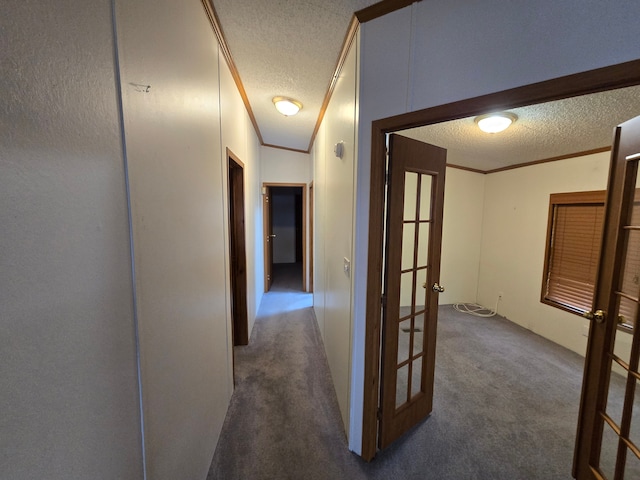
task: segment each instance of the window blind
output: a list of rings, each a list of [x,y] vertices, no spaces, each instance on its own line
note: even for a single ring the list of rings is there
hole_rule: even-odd
[[[617,290],[630,297],[636,299],[640,296],[640,230],[625,230],[627,236],[623,270],[619,286]],[[619,324],[627,328],[632,328],[635,326],[638,313],[638,303],[628,298],[619,298],[619,305],[618,316]],[[638,193],[636,193],[636,200],[633,205],[628,225],[637,227],[640,226],[640,203],[637,201]]]
[[[604,212],[604,204],[555,204],[553,208],[551,239],[546,282],[546,299],[564,306],[572,310],[583,312],[591,309],[600,250]]]

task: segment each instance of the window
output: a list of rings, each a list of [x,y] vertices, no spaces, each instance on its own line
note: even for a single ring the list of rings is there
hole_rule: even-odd
[[[542,302],[579,315],[591,309],[601,244],[604,212],[605,191],[554,194],[550,196],[549,214],[545,260],[541,299]]]

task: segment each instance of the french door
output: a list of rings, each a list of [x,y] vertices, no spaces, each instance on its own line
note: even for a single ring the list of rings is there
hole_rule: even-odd
[[[607,195],[603,241],[592,311],[585,315],[592,320],[589,334],[575,454],[573,476],[578,479],[631,480],[640,479],[640,374],[639,370],[640,344],[639,320],[640,284],[640,183],[638,164],[640,160],[640,116],[616,127]]]
[[[438,293],[444,290],[439,284],[446,150],[421,142],[392,134],[389,141],[389,177],[387,193],[385,260],[383,283],[381,377],[380,401],[379,448],[384,448],[432,412],[437,317],[438,309]]]

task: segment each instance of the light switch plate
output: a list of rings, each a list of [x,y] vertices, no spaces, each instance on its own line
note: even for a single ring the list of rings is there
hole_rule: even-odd
[[[350,275],[350,260],[347,258],[345,257],[343,258],[344,262],[343,267],[345,275],[349,277]]]

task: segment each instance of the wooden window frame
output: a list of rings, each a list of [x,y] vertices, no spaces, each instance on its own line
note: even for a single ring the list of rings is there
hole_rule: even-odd
[[[546,242],[540,301],[545,304],[568,312],[573,314],[582,316],[587,310],[583,310],[579,307],[561,303],[547,298],[547,283],[549,275],[550,261],[553,250],[556,206],[583,206],[592,205],[605,207],[606,190],[598,191],[576,192],[551,194],[549,201],[549,209],[547,225]],[[599,257],[599,252],[594,265],[597,268]]]

